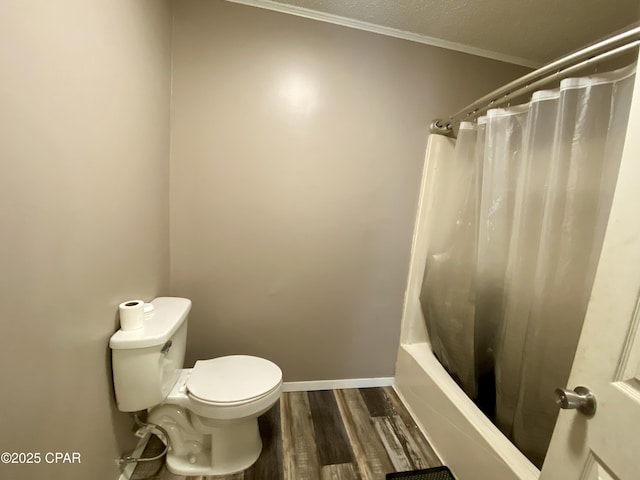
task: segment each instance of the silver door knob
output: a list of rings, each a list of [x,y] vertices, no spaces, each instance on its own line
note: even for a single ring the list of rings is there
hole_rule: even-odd
[[[578,386],[572,391],[559,388],[555,388],[556,402],[562,409],[575,409],[588,416],[592,416],[595,414],[597,405],[595,397],[589,389],[583,386]]]

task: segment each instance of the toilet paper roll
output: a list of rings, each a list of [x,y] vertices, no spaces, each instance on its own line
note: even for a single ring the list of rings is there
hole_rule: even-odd
[[[135,330],[143,327],[144,313],[144,302],[140,300],[130,300],[119,304],[120,325],[122,330]]]

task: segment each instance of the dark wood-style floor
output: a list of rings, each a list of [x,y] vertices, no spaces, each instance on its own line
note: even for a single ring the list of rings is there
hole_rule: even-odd
[[[180,480],[384,480],[386,473],[427,468],[442,464],[391,387],[377,388],[333,390],[284,393],[278,403],[258,420],[263,444],[261,456],[253,466],[243,472],[232,475],[209,477],[183,477],[168,472],[161,461],[139,463],[131,479]],[[150,457],[162,451],[162,445],[157,441],[148,445],[143,456]]]

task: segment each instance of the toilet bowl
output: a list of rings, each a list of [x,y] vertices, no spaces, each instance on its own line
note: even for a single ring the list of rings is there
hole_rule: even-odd
[[[111,339],[113,373],[116,398],[120,411],[134,411],[148,409],[148,422],[162,427],[167,433],[168,449],[166,463],[171,472],[181,475],[223,475],[245,470],[258,459],[262,447],[257,418],[273,406],[280,397],[282,389],[282,373],[279,367],[269,360],[249,355],[233,355],[197,361],[192,369],[182,369],[186,339],[186,321],[191,302],[185,299],[163,297],[153,301],[155,308],[154,316],[145,320],[146,333],[138,331],[118,331]]]
[[[280,396],[282,388],[282,375],[280,369],[270,361],[250,356],[236,355],[196,362],[193,369],[182,370],[181,375],[163,404],[151,410],[148,417],[148,422],[159,425],[168,432],[170,448],[167,457],[167,466],[172,472],[184,475],[223,475],[244,470],[254,463],[259,456],[262,446],[258,426],[257,417],[273,406]]]

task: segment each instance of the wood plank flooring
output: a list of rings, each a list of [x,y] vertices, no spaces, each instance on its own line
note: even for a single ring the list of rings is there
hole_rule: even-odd
[[[156,480],[385,480],[386,473],[433,467],[442,464],[391,387],[377,388],[333,390],[284,393],[276,405],[258,419],[263,445],[261,456],[255,464],[244,472],[226,476],[186,477],[172,474],[164,466],[162,461],[139,463],[130,480],[149,478]],[[161,452],[164,446],[153,436],[142,456],[151,457]]]

